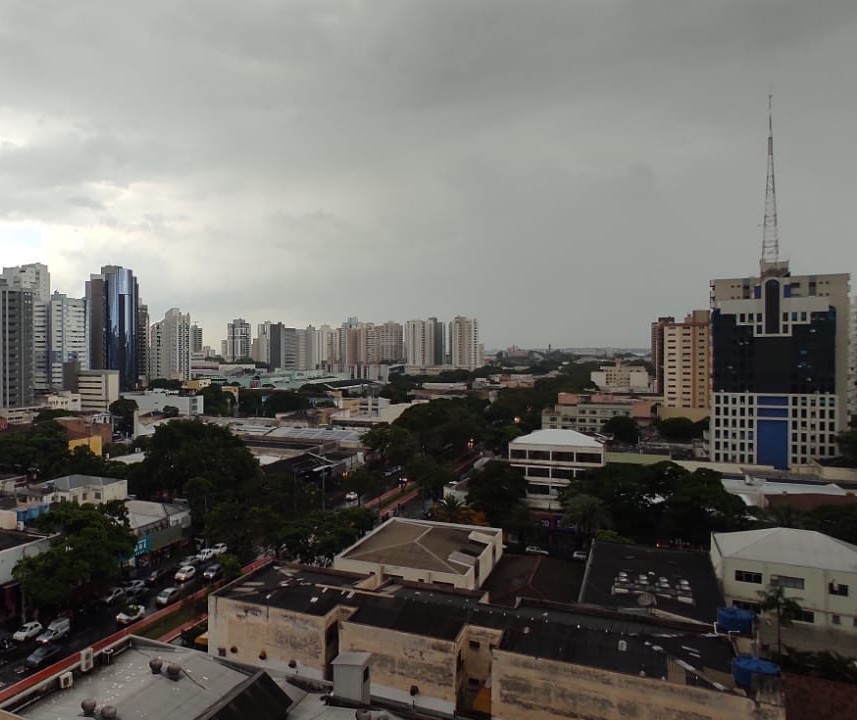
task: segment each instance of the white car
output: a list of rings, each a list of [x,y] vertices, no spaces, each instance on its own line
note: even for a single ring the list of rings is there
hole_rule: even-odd
[[[145,614],[145,609],[144,605],[130,604],[125,606],[121,612],[116,617],[116,622],[120,625],[129,625],[141,619]]]
[[[587,553],[584,551],[575,551],[573,554],[573,559],[576,560],[583,560],[583,561],[587,560]]]
[[[174,577],[176,582],[185,582],[195,577],[196,571],[196,567],[189,565],[179,568]]]
[[[107,605],[111,604],[124,597],[126,591],[121,587],[115,587],[108,591],[102,599]]]
[[[345,497],[346,501],[351,502],[357,502],[358,500],[358,494],[353,491],[349,491],[351,492],[346,493]]]
[[[218,556],[224,554],[228,552],[228,548],[227,544],[223,543],[217,543],[212,547],[213,555]]]
[[[549,551],[546,550],[538,546],[533,545],[527,546],[525,552],[528,554],[549,555]]]
[[[155,604],[160,607],[164,607],[177,600],[179,596],[179,589],[175,587],[168,587],[161,591],[155,599]]]
[[[35,638],[43,632],[43,627],[41,623],[36,621],[31,621],[26,623],[25,623],[12,635],[12,639],[17,642],[23,642]]]
[[[197,561],[202,562],[208,562],[214,557],[215,553],[213,548],[203,548],[197,553],[196,557]]]

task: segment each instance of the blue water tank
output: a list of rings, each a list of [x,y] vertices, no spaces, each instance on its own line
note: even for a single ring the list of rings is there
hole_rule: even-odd
[[[775,677],[780,675],[780,667],[775,663],[752,656],[739,656],[734,658],[732,662],[733,676],[736,685],[740,687],[748,689],[752,687],[752,677],[754,674]]]
[[[748,635],[752,634],[755,615],[752,610],[733,607],[718,608],[717,615],[717,622],[719,630],[726,632],[736,632]]]

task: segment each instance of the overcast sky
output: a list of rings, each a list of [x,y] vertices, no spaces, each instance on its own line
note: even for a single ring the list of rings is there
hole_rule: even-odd
[[[854,206],[857,162],[857,3],[852,0],[556,0],[443,0],[165,1],[0,0],[0,246],[3,266],[38,261],[49,264],[54,289],[80,297],[89,274],[110,263],[133,268],[154,321],[175,305],[203,324],[206,343],[218,348],[230,317],[292,324],[340,324],[348,315],[375,322],[460,314],[479,318],[485,346],[647,345],[650,320],[706,306],[710,277],[752,275],[758,266],[764,196],[767,93],[773,92],[781,252],[797,272],[857,272]]]

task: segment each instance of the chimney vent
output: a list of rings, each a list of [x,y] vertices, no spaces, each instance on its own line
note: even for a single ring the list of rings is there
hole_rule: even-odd
[[[180,679],[182,670],[180,666],[173,663],[169,663],[166,667],[166,674],[169,679],[174,681],[178,681]]]
[[[101,716],[102,720],[117,720],[118,716],[117,710],[115,706],[111,705],[104,705],[101,710]]]
[[[151,658],[148,663],[152,674],[160,674],[163,664],[163,660],[160,658]]]
[[[81,707],[84,717],[94,717],[97,704],[95,699],[91,698],[85,698],[81,703]]]

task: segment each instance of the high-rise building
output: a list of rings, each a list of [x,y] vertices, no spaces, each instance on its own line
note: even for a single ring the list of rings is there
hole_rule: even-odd
[[[850,333],[850,369],[849,392],[849,415],[853,420],[857,415],[857,296],[853,296],[850,317],[851,326]]]
[[[450,364],[455,368],[474,370],[482,366],[482,352],[479,338],[478,321],[474,319],[458,316],[449,322],[450,346]]]
[[[138,303],[137,324],[137,362],[138,384],[145,387],[149,374],[149,338],[150,318],[147,304]]]
[[[164,319],[153,324],[150,329],[149,358],[148,366],[151,379],[160,378],[185,381],[191,379],[191,359],[190,340],[191,328],[190,315],[181,313],[178,308],[171,308],[165,314]]]
[[[190,327],[190,348],[192,354],[201,354],[203,351],[203,328],[195,323]]]
[[[836,455],[836,433],[846,426],[848,391],[849,276],[845,274],[791,275],[788,261],[779,258],[773,155],[773,137],[769,118],[767,185],[759,276],[711,281],[712,405],[710,435],[712,459],[721,462],[766,464],[785,469]]]
[[[679,323],[665,323],[661,325],[663,354],[663,407],[682,411],[668,413],[673,416],[684,416],[694,421],[698,421],[710,416],[710,319],[708,310],[695,310]]]
[[[378,364],[392,364],[401,362],[404,358],[403,341],[403,326],[399,323],[392,321],[388,321],[381,325],[376,326],[377,338],[378,360]]]
[[[305,328],[297,330],[298,354],[298,370],[308,370],[315,369],[317,365],[315,353],[316,345],[316,330],[311,324]]]
[[[38,391],[44,391],[50,389],[49,372],[48,306],[51,291],[48,267],[40,262],[3,268],[2,277],[13,288],[28,290],[32,293],[32,312],[33,374],[32,378],[33,388]]]
[[[270,321],[266,321],[257,325],[257,336],[252,340],[251,347],[251,358],[256,362],[265,363],[269,368],[271,367],[270,350],[270,341],[271,327],[275,324]]]
[[[70,298],[63,294],[55,292],[51,295],[48,307],[48,328],[49,346],[48,383],[53,388],[64,388],[63,365],[68,362],[78,361],[82,369],[89,369],[89,351],[87,339],[87,310],[85,298]]]
[[[0,279],[0,407],[18,407],[31,405],[33,401],[33,290],[18,287],[12,287],[4,280]]]
[[[140,356],[139,305],[139,290],[137,280],[131,270],[120,266],[103,266],[100,274],[93,274],[86,283],[87,317],[87,331],[89,335],[89,360],[91,370],[110,369],[119,370],[119,391],[134,390],[144,369],[141,365],[146,360]]]
[[[663,348],[664,334],[664,327],[668,324],[674,323],[676,319],[672,316],[663,316],[658,318],[655,322],[651,323],[651,361],[655,369],[655,390],[657,394],[663,395],[664,391],[664,352]]]
[[[228,362],[235,362],[239,360],[251,357],[251,330],[250,323],[241,318],[237,318],[227,324],[227,337],[225,347],[226,352],[225,359]]]

